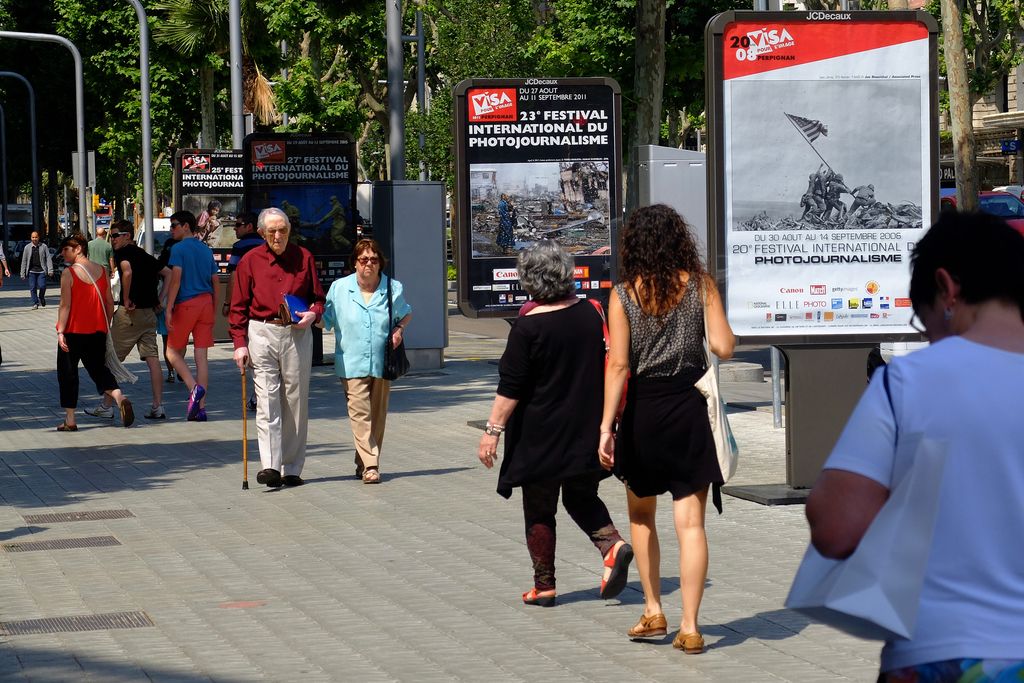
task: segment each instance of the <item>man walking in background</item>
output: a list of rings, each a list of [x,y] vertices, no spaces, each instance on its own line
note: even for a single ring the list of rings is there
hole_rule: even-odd
[[[218,271],[211,249],[196,238],[197,224],[194,214],[187,211],[180,211],[170,216],[171,236],[178,241],[171,252],[169,262],[171,270],[166,305],[165,320],[169,335],[167,357],[173,367],[186,383],[189,393],[186,415],[188,421],[206,421],[205,400],[209,375],[208,349],[214,345],[213,332],[216,297],[214,279]],[[190,335],[193,339],[196,373],[194,377],[185,361],[184,356]]]
[[[160,307],[158,289],[162,279],[165,291],[172,271],[133,242],[133,225],[124,219],[113,222],[109,233],[121,282],[120,298],[115,302],[119,305],[114,315],[110,331],[116,355],[123,362],[133,348],[137,347],[140,358],[146,362],[151,380],[152,404],[145,417],[152,420],[162,420],[166,418],[162,402],[163,381],[156,338],[157,312]],[[105,396],[102,403],[95,409],[86,409],[85,413],[98,417],[113,418],[113,401]]]
[[[107,277],[109,277],[115,272],[116,268],[114,261],[113,249],[107,238],[107,228],[103,226],[96,226],[96,237],[88,243],[88,255],[89,260],[103,267],[106,271]]]
[[[233,244],[227,267],[227,271],[229,275],[222,311],[223,316],[228,316],[229,309],[236,278],[235,271],[241,258],[250,250],[266,243],[257,230],[257,216],[250,212],[242,212],[237,215],[234,230],[237,241]],[[252,412],[256,411],[257,399],[254,391],[248,400],[247,409]]]
[[[31,294],[33,309],[46,306],[46,300],[47,278],[52,275],[52,260],[48,247],[41,243],[40,234],[34,230],[31,234],[31,241],[25,247],[22,253],[21,264],[21,277],[28,280]]]

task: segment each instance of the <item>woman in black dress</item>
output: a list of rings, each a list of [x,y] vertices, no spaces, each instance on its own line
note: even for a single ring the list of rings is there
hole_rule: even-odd
[[[696,621],[707,573],[708,555],[704,521],[709,488],[713,490],[715,506],[721,512],[720,487],[723,482],[708,418],[706,401],[693,384],[706,372],[703,345],[706,336],[711,351],[723,360],[731,357],[736,342],[714,282],[704,269],[695,242],[682,216],[663,204],[634,210],[621,233],[620,280],[609,302],[610,353],[606,375],[599,453],[603,467],[612,468],[626,482],[631,530],[646,607],[640,621],[628,633],[631,638],[661,637],[667,634],[667,623],[660,604],[660,549],[655,522],[657,495],[672,493],[674,524],[680,547],[680,578],[683,608],[681,627],[672,645],[692,655],[703,651],[705,646]],[[618,430],[614,430],[617,408],[629,374],[626,406]],[[704,331],[705,306],[709,329]]]
[[[508,499],[514,487],[522,487],[527,544],[534,567],[534,587],[521,596],[525,604],[548,606],[555,604],[555,514],[560,492],[567,512],[603,555],[604,569],[600,590],[601,598],[614,598],[625,586],[633,549],[620,536],[598,494],[598,483],[609,474],[603,471],[596,455],[602,403],[605,348],[602,319],[595,307],[574,296],[573,258],[551,240],[543,240],[518,255],[518,269],[522,286],[538,305],[518,319],[510,334],[499,367],[500,378],[495,400],[477,456],[488,469],[493,466],[500,434],[506,434],[505,453],[498,479],[498,493]]]

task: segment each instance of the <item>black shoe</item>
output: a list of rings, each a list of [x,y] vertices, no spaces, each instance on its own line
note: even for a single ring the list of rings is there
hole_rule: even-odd
[[[305,482],[301,477],[297,475],[286,475],[282,478],[282,482],[284,486],[302,486]]]
[[[268,468],[261,470],[257,473],[257,482],[274,488],[282,486],[282,479],[279,471],[277,470]]]

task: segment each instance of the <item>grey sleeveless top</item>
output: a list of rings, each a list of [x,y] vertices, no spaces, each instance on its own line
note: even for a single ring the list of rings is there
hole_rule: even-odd
[[[686,368],[704,368],[705,362],[703,347],[704,336],[703,305],[700,294],[701,288],[689,283],[680,303],[665,316],[657,317],[644,313],[629,295],[626,286],[620,283],[615,288],[629,321],[630,329],[630,368],[632,375],[640,377],[669,377],[677,374]]]

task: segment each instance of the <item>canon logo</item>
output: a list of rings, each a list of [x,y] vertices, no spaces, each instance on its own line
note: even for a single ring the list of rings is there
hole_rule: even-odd
[[[804,293],[804,288],[784,288],[779,288],[779,292],[785,294],[800,293]]]
[[[851,20],[851,13],[831,12],[813,11],[808,13],[807,18],[810,20]]]

